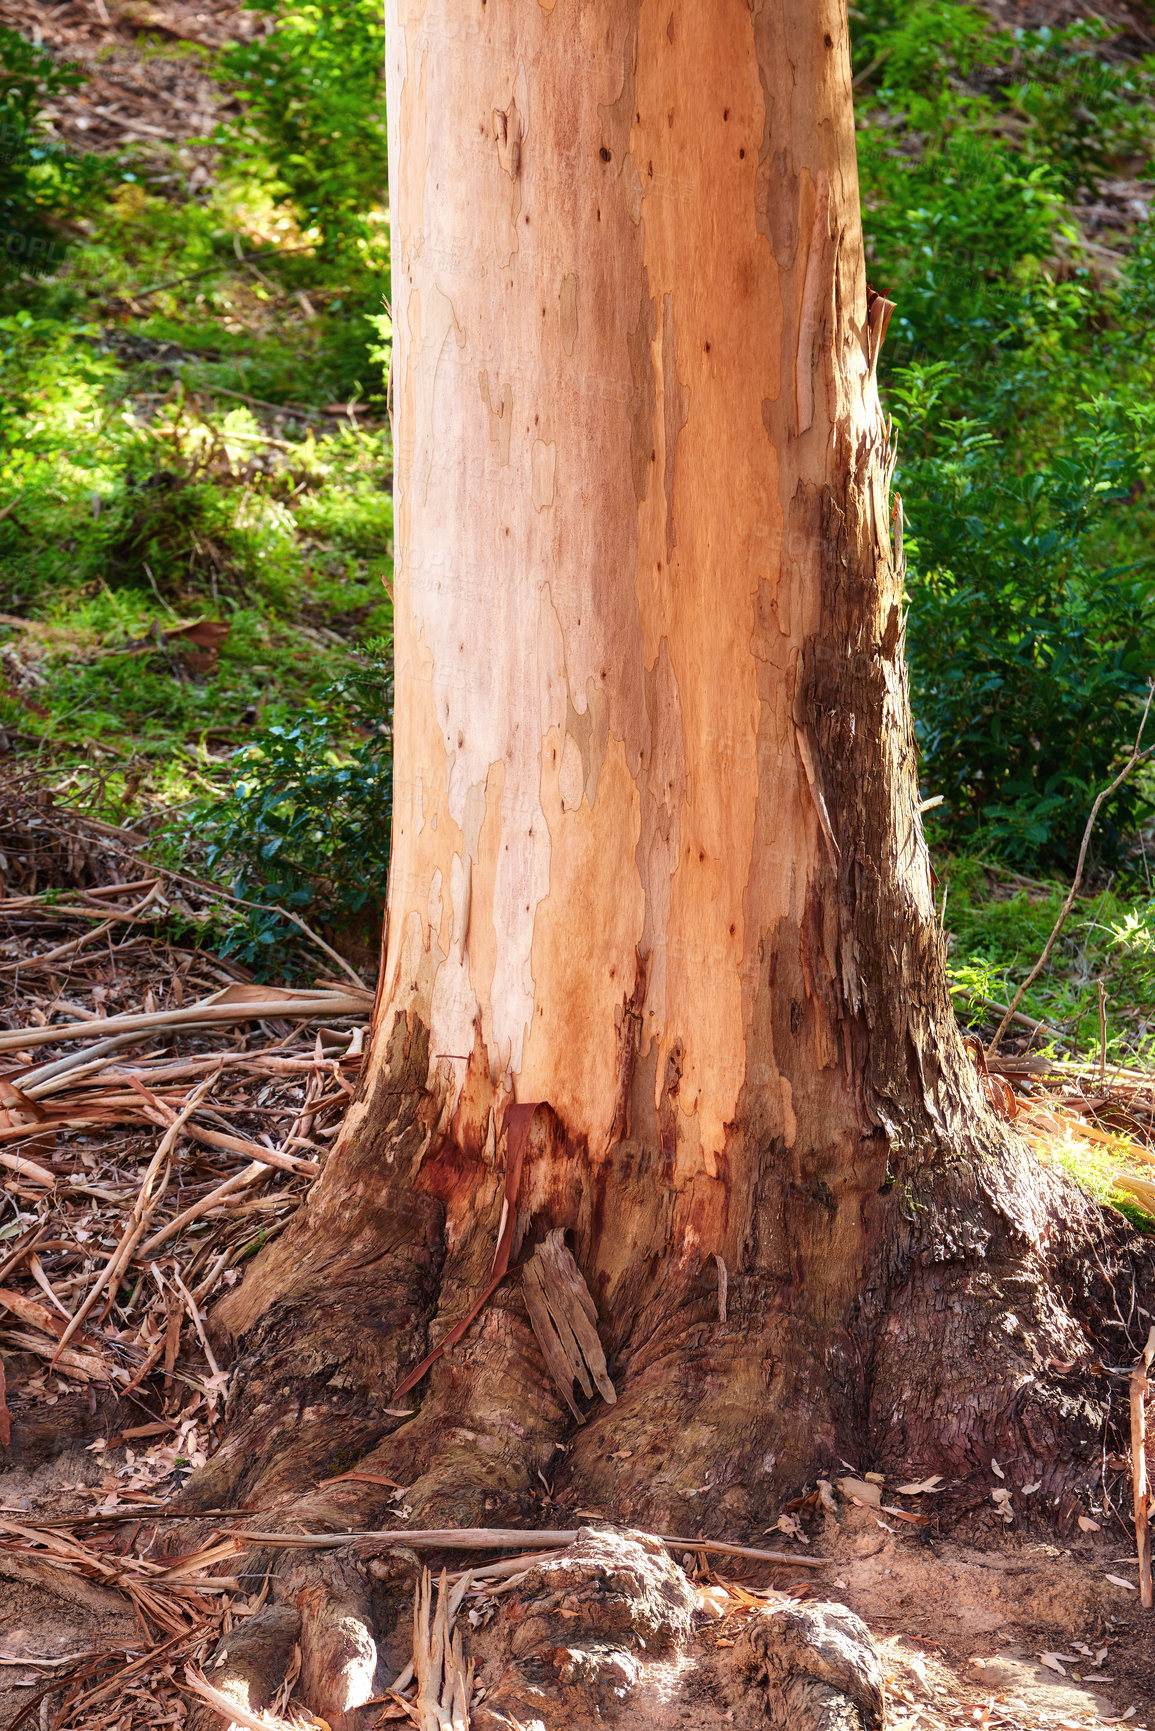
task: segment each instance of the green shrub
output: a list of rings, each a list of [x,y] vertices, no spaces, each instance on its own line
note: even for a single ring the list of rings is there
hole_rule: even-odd
[[[1101,549],[1112,542],[1112,519],[1129,496],[1137,478],[1132,419],[1099,402],[1070,430],[1066,454],[1023,476],[1007,470],[989,436],[970,428],[956,429],[956,455],[907,465],[918,501],[915,522],[920,580],[911,588],[910,625],[925,790],[945,795],[954,842],[981,838],[1005,856],[1022,863],[1047,855],[1071,862],[1094,796],[1133,742],[1140,699],[1155,660],[1155,609],[1149,560],[1123,565],[1107,564]],[[1114,855],[1121,830],[1132,829],[1151,806],[1142,782],[1133,778],[1117,793],[1100,827],[1099,850]],[[911,394],[918,370],[907,369],[901,388]]]
[[[1155,295],[1155,247],[1147,224],[1117,280],[1095,274],[1073,201],[1109,173],[1133,173],[1155,138],[1153,62],[1103,58],[1103,27],[999,32],[980,9],[954,0],[865,0],[852,11],[859,88],[859,158],[871,280],[897,303],[881,365],[883,395],[899,423],[899,483],[906,517],[912,693],[925,793],[947,796],[934,821],[950,845],[978,844],[1021,863],[1070,860],[1094,795],[1124,755],[1135,733],[1135,700],[1155,669],[1149,488],[1155,447],[1155,372],[1148,334]],[[1104,812],[1098,846],[1109,854],[1147,807],[1136,781]]]
[[[48,139],[39,113],[52,97],[85,82],[85,75],[72,67],[58,67],[49,54],[7,27],[0,26],[0,281],[23,273],[37,275],[56,268],[64,254],[66,242],[58,222],[52,221],[106,172],[95,157],[72,155]]]
[[[216,878],[226,877],[233,895],[264,906],[247,910],[225,929],[221,947],[261,973],[283,971],[301,933],[278,910],[287,908],[314,922],[338,927],[369,904],[384,902],[388,871],[392,783],[391,728],[392,695],[391,644],[378,640],[366,644],[367,660],[323,693],[316,706],[285,723],[264,728],[244,754],[228,790],[195,806],[167,838],[178,857],[187,852],[189,831],[201,835],[205,869]]]
[[[281,195],[292,198],[305,228],[317,230],[329,246],[346,251],[384,238],[382,224],[372,222],[372,213],[385,205],[387,170],[384,92],[384,29],[379,0],[246,0],[246,9],[276,18],[272,34],[229,48],[222,57],[222,71],[235,80],[246,105],[246,127],[232,140],[251,158],[267,158]]]

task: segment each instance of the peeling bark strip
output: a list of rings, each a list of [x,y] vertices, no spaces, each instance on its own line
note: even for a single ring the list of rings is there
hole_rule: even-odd
[[[412,1704],[414,1721],[420,1731],[469,1731],[469,1704],[473,1692],[474,1662],[464,1662],[461,1632],[455,1626],[455,1617],[469,1582],[468,1576],[450,1590],[444,1568],[439,1579],[436,1608],[431,1617],[432,1594],[430,1570],[425,1568],[416,1590],[414,1605],[414,1668],[419,1688]]]

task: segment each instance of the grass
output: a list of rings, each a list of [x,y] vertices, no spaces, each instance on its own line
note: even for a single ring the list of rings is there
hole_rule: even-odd
[[[1010,1029],[1036,1052],[1058,1059],[1072,1057],[1094,1071],[1101,1066],[1108,1080],[1116,1069],[1155,1071],[1155,899],[1141,870],[1132,869],[1106,877],[1074,905],[1047,965],[1021,1002],[1020,1010],[1060,1036],[1034,1035],[1017,1024]],[[940,898],[945,889],[949,976],[960,1022],[979,1031],[999,1018],[990,1005],[1007,1003],[1043,949],[1067,894],[1067,883],[1026,880],[998,865],[975,857],[956,856],[940,866]],[[1146,1195],[1141,1199],[1118,1185],[1121,1173],[1155,1177],[1127,1137],[1068,1121],[1042,1102],[1044,1128],[1037,1134],[1025,1126],[1040,1155],[1062,1167],[1097,1201],[1110,1204],[1144,1231],[1155,1230],[1155,1214]],[[1104,1021],[1099,1027],[1100,985],[1103,990]]]
[[[1107,877],[1076,902],[1046,968],[1021,1001],[1020,1011],[1064,1035],[1084,1058],[1100,1057],[1099,984],[1105,992],[1107,1064],[1155,1068],[1155,899],[1141,871],[1130,869]],[[963,1021],[981,1027],[991,1003],[1006,1003],[1042,951],[1070,886],[1060,879],[1031,881],[982,859],[958,855],[938,868],[946,894],[945,928],[948,935],[949,969],[957,1008]]]
[[[360,660],[361,644],[391,635],[392,469],[376,330],[387,259],[383,224],[378,247],[332,256],[299,230],[291,210],[273,204],[262,182],[220,179],[205,198],[189,195],[179,149],[171,149],[145,185],[141,166],[109,165],[102,196],[75,225],[77,243],[61,279],[10,286],[0,326],[0,584],[6,615],[0,627],[0,726],[96,812],[123,822],[181,804],[225,784],[231,758],[259,728],[306,712]],[[170,634],[205,617],[228,628],[215,654],[198,651]],[[234,255],[272,246],[301,249],[249,270]],[[142,289],[208,266],[222,268],[139,300]],[[349,402],[370,408],[366,418],[323,412]],[[289,406],[281,412],[237,400],[237,394]]]

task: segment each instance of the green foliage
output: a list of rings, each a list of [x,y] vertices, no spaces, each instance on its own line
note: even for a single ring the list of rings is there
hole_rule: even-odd
[[[1151,517],[1146,498],[1155,450],[1155,373],[1147,333],[1155,292],[1155,253],[1148,224],[1117,280],[1096,279],[1074,196],[1093,192],[1101,175],[1132,172],[1149,157],[1155,129],[1155,62],[1103,58],[1104,26],[999,33],[980,9],[954,0],[913,0],[898,13],[887,0],[867,0],[854,12],[859,99],[859,155],[872,280],[898,303],[883,360],[883,391],[900,427],[900,485],[907,528],[912,690],[926,792],[947,796],[933,823],[949,845],[979,843],[1020,863],[1071,859],[1094,794],[1126,753],[1135,732],[1137,697],[1155,669]],[[1148,807],[1138,783],[1128,785],[1105,815],[1098,846],[1109,856]]]
[[[39,115],[51,97],[85,82],[83,73],[66,66],[58,67],[45,50],[30,43],[13,30],[0,25],[0,281],[22,273],[38,274],[54,268],[63,256],[66,242],[56,217],[104,176],[104,168],[93,156],[73,156],[48,140]]]
[[[910,618],[917,656],[919,732],[927,781],[947,798],[955,840],[976,836],[1019,863],[1072,852],[1093,799],[1136,732],[1137,707],[1152,666],[1153,606],[1149,562],[1106,564],[1101,549],[1111,544],[1112,518],[1137,481],[1135,418],[1101,400],[1088,405],[1068,432],[1066,451],[1045,468],[1019,475],[1001,465],[989,433],[955,422],[956,453],[906,465],[919,494],[917,551],[924,576],[912,594]],[[1145,785],[1133,777],[1116,796],[1098,839],[1100,848],[1115,855],[1121,832],[1132,829],[1151,808]],[[925,380],[925,370],[911,368],[902,383]]]
[[[1022,1012],[1076,1040],[1084,1055],[1099,1054],[1098,985],[1104,985],[1107,1005],[1107,1049],[1109,1062],[1150,1064],[1155,1055],[1155,896],[1150,889],[1136,891],[1128,880],[1110,881],[1076,902],[1044,972],[1025,995]],[[1017,877],[1004,869],[959,855],[944,866],[949,940],[949,976],[962,1019],[981,1027],[990,1003],[1005,1003],[1042,951],[1063,904],[1067,884]]]
[[[160,844],[174,863],[227,871],[254,908],[236,917],[223,902],[214,936],[264,973],[317,966],[297,930],[272,908],[280,902],[334,927],[383,895],[390,811],[387,655],[392,609],[381,583],[392,575],[391,443],[381,412],[391,329],[380,309],[389,285],[381,24],[374,6],[259,4],[272,31],[205,64],[247,98],[239,127],[221,133],[209,186],[191,191],[188,152],[154,146],[94,164],[44,141],[36,116],[46,100],[81,74],[59,72],[44,52],[0,32],[0,195],[53,239],[45,275],[19,246],[0,329],[0,588],[10,620],[0,626],[0,725],[21,752],[31,749],[68,799],[110,819],[156,828],[158,804],[172,815]],[[196,650],[178,632],[207,617],[228,629],[215,651]],[[274,247],[279,255],[250,272],[236,255]],[[371,422],[336,416],[332,404],[368,406]]]
[[[206,869],[217,878],[227,872],[234,896],[266,906],[249,909],[225,930],[220,948],[264,974],[283,965],[300,934],[279,910],[289,909],[338,928],[368,903],[383,904],[387,882],[391,803],[391,732],[392,686],[390,644],[380,639],[365,645],[366,663],[353,666],[308,709],[287,722],[263,729],[243,754],[228,789],[196,804],[168,838],[180,858],[187,856],[189,822],[201,838]]]
[[[235,80],[246,103],[246,124],[235,138],[252,162],[270,164],[278,192],[292,199],[304,227],[315,230],[330,247],[347,251],[383,240],[380,223],[372,219],[385,201],[387,167],[384,101],[384,29],[379,0],[246,0],[246,9],[275,18],[271,34],[227,49],[222,69]]]

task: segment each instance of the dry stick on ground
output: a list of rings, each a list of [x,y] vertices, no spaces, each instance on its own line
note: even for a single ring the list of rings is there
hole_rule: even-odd
[[[990,998],[984,998],[982,1001],[988,1009],[998,1012],[1020,1026],[1028,1028],[1033,1033],[1044,1035],[1061,1044],[1074,1048],[1074,1042],[1071,1036],[1021,1012],[1011,1009],[1006,1005]],[[993,1054],[988,1051],[988,1062]]]
[[[1072,907],[1081,886],[1089,843],[1099,811],[1105,800],[1114,794],[1139,764],[1151,755],[1155,747],[1141,751],[1141,741],[1155,694],[1155,679],[1149,682],[1147,697],[1133,748],[1127,762],[1109,785],[1100,791],[1094,802],[1084,831],[1073,880],[1055,924],[1040,956],[1030,973],[1018,988],[1000,1022],[987,1050],[988,1060],[995,1055],[999,1044],[1024,995],[1042,971]]]
[[[267,1713],[260,1715],[249,1711],[230,1696],[215,1688],[191,1661],[185,1668],[185,1686],[206,1702],[226,1722],[247,1728],[251,1731],[277,1731],[281,1726],[290,1731],[289,1722],[272,1716]]]
[[[311,1021],[329,1017],[365,1014],[371,1006],[371,994],[365,991],[342,993],[330,990],[308,990],[295,997],[226,1003],[206,1002],[178,1009],[0,1031],[0,1052],[27,1049],[46,1044],[55,1044],[96,1034],[103,1035],[132,1031],[142,1034],[157,1030],[220,1025],[271,1018],[289,1020]]]
[[[271,1168],[268,1164],[254,1161],[249,1166],[225,1181],[176,1216],[140,1247],[136,1259],[145,1263],[164,1243],[230,1196],[268,1174]]]
[[[154,1196],[153,1185],[157,1174],[170,1155],[186,1120],[216,1081],[215,1075],[204,1081],[195,1091],[162,1138],[145,1174],[131,1220],[120,1243],[97,1278],[85,1299],[76,1311],[60,1338],[57,1353],[67,1344],[96,1303],[102,1291],[123,1273],[147,1227],[148,1221],[163,1195],[164,1184]]]
[[[237,263],[246,265],[258,259],[268,259],[312,250],[314,243],[304,243],[291,247],[273,247],[254,253],[221,260],[186,275],[138,290],[130,291],[130,298],[140,300],[166,289],[224,270],[235,268]]]
[[[249,908],[262,912],[276,912],[291,922],[361,990],[367,990],[364,981],[346,960],[297,915],[279,904],[260,904],[234,895],[223,887],[165,867],[154,868],[162,878],[188,886],[202,895],[206,893],[219,897],[235,906]],[[68,808],[62,808],[56,815],[60,817],[74,817],[103,836],[121,844],[121,850],[140,864],[146,864],[139,850],[147,845],[147,838]],[[56,833],[69,833],[58,829]]]
[[[418,1531],[386,1530],[365,1532],[283,1533],[239,1530],[235,1536],[260,1545],[317,1550],[336,1549],[370,1540],[449,1550],[486,1550],[517,1546],[552,1549],[573,1544],[578,1539],[578,1530],[450,1528]],[[827,1559],[797,1555],[705,1539],[666,1535],[653,1535],[673,1551],[706,1552],[819,1569],[827,1566]]]
[[[107,918],[98,926],[78,938],[63,943],[46,952],[13,962],[3,964],[0,971],[25,973],[51,964],[78,953],[111,931],[116,921]]]
[[[1148,1502],[1148,1479],[1146,1459],[1146,1426],[1145,1401],[1150,1386],[1147,1374],[1155,1357],[1155,1326],[1152,1326],[1141,1358],[1130,1378],[1130,1401],[1134,1506],[1141,1600],[1144,1609],[1152,1609],[1154,1604],[1151,1559],[1150,1518]]]

